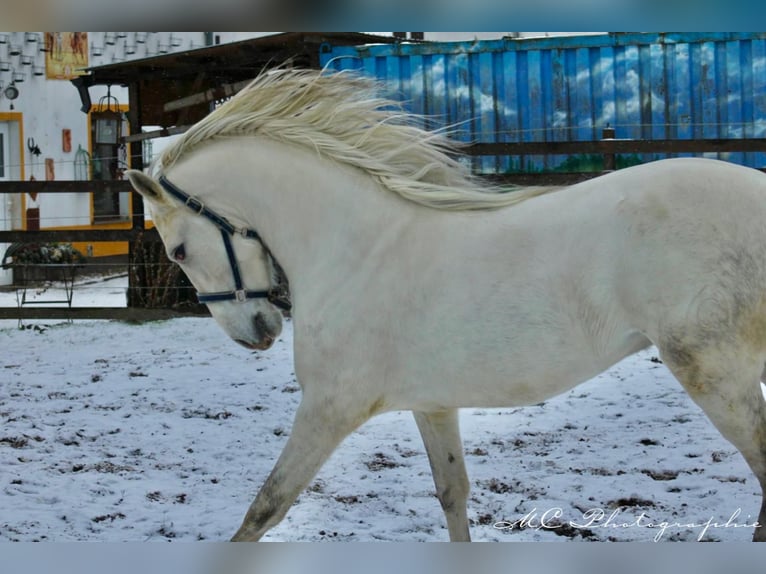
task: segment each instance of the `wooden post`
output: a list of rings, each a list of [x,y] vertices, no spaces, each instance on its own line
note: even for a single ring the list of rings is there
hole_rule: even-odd
[[[613,171],[616,169],[615,154],[613,153],[603,153],[603,167],[604,171]],[[607,127],[602,129],[602,141],[609,140],[614,140],[615,136],[615,132],[614,128]]]
[[[140,87],[138,83],[132,83],[129,87],[129,109],[128,114],[129,130],[130,134],[141,134],[142,128]],[[127,307],[133,307],[138,306],[137,292],[140,285],[136,285],[137,275],[134,271],[133,266],[136,260],[135,241],[131,241],[128,245],[128,280]],[[132,230],[141,232],[145,229],[145,217],[143,197],[133,190],[131,199],[132,213]],[[132,169],[143,170],[143,146],[141,141],[135,145],[128,143],[129,149],[130,165]]]

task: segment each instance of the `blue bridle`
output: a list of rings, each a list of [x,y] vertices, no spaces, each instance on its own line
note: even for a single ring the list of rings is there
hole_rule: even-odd
[[[255,230],[246,228],[238,228],[230,223],[227,219],[206,207],[201,201],[183,191],[167,180],[164,176],[160,176],[159,183],[169,194],[179,200],[196,214],[201,216],[212,222],[220,230],[235,284],[234,290],[230,291],[203,293],[197,292],[198,301],[205,304],[226,301],[233,301],[244,302],[250,299],[261,298],[267,299],[272,304],[286,311],[291,310],[291,304],[284,290],[273,288],[266,290],[249,290],[244,288],[238,262],[235,255],[231,239],[236,234],[259,242],[272,263],[276,262],[268,248],[260,236]]]

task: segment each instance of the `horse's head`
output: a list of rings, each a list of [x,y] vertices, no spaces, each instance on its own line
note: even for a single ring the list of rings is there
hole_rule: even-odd
[[[230,337],[247,348],[263,350],[269,348],[282,330],[282,315],[274,305],[285,307],[284,301],[273,296],[273,287],[277,281],[275,266],[267,249],[254,231],[235,228],[232,222],[206,207],[201,201],[187,195],[167,181],[158,181],[140,171],[130,170],[127,174],[133,186],[149,204],[153,221],[165,246],[169,258],[179,264],[197,290],[200,301],[207,304],[212,315]]]

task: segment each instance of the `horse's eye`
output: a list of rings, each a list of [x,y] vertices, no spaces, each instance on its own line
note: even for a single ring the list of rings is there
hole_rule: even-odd
[[[183,244],[181,244],[172,251],[172,255],[173,259],[179,262],[183,262],[186,257],[185,248]]]

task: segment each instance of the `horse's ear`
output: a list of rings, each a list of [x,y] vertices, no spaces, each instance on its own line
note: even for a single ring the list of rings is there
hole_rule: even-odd
[[[164,192],[156,181],[141,171],[132,169],[125,172],[134,189],[148,200],[157,203],[163,203]]]

